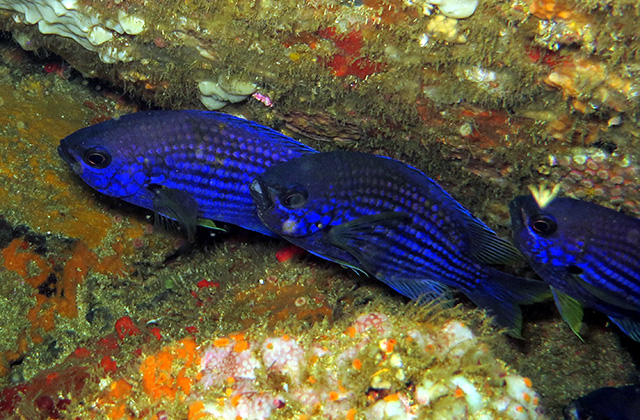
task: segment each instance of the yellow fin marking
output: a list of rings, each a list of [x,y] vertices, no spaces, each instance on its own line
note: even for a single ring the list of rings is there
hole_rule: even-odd
[[[548,205],[556,198],[560,191],[562,185],[557,184],[551,189],[548,188],[546,182],[537,187],[533,186],[528,187],[531,193],[538,205],[540,209],[544,209]]]

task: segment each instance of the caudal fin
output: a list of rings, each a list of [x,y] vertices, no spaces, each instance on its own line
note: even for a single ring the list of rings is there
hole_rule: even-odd
[[[551,298],[552,294],[548,285],[543,282],[515,276],[492,269],[490,269],[487,279],[473,291],[466,294],[477,306],[488,310],[498,324],[508,329],[510,335],[520,338],[522,329],[522,314],[520,306],[542,301]]]

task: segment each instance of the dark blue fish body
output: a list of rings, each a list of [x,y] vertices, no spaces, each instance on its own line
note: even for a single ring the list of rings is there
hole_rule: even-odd
[[[251,180],[271,165],[310,153],[314,150],[276,131],[252,122],[222,113],[202,111],[149,111],[127,115],[79,130],[62,140],[58,149],[60,155],[86,183],[102,193],[157,212],[172,219],[177,219],[189,229],[195,229],[194,223],[210,220],[230,223],[268,235],[274,235],[264,227],[258,218],[249,191]]]
[[[260,218],[270,230],[313,253],[329,260],[364,269],[405,296],[416,299],[426,294],[432,297],[450,286],[460,289],[479,305],[492,310],[498,321],[518,335],[521,325],[521,316],[518,303],[529,303],[548,293],[548,288],[542,283],[514,277],[496,270],[486,264],[507,262],[520,258],[518,252],[483,223],[473,216],[432,180],[418,170],[393,159],[355,152],[330,152],[308,155],[272,167],[253,181],[252,190]]]
[[[565,420],[636,420],[640,419],[640,385],[637,384],[620,387],[607,387],[598,389],[573,401],[565,408],[564,412]]]
[[[521,196],[513,200],[510,207],[515,242],[538,275],[551,286],[560,312],[575,332],[579,329],[582,316],[582,306],[590,307],[604,313],[634,340],[640,341],[640,220],[592,203],[566,198],[556,198],[541,208],[533,196]]]

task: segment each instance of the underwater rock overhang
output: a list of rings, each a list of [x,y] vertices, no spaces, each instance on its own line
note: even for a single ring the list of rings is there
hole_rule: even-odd
[[[163,3],[115,2],[39,0],[1,1],[0,24],[25,49],[47,48],[63,57],[88,77],[101,77],[152,103],[167,108],[220,108],[233,103],[247,103],[251,116],[309,138],[367,149],[379,149],[428,170],[458,197],[468,196],[468,205],[481,216],[505,226],[507,218],[506,202],[530,183],[562,182],[566,193],[640,214],[640,196],[633,184],[639,167],[631,152],[637,145],[637,132],[632,122],[638,112],[638,84],[633,76],[635,40],[630,10],[639,7],[626,0],[611,2],[610,8],[600,8],[596,2],[529,0],[468,2],[472,13],[462,14],[449,11],[456,1],[400,1],[388,4],[373,0],[361,2],[289,2],[233,4],[218,2]]]

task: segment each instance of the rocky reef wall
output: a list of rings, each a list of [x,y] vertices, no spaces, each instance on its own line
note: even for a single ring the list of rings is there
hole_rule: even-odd
[[[565,192],[640,215],[640,198],[633,183],[639,167],[633,151],[638,146],[638,42],[634,34],[639,7],[635,1],[473,0],[256,1],[248,2],[181,1],[0,0],[0,26],[26,49],[46,48],[61,56],[86,76],[106,79],[158,107],[228,109],[230,104],[239,104],[246,116],[312,141],[317,148],[322,140],[367,151],[379,151],[407,161],[429,172],[476,212],[500,225],[506,224],[505,202],[530,184],[563,182]]]

